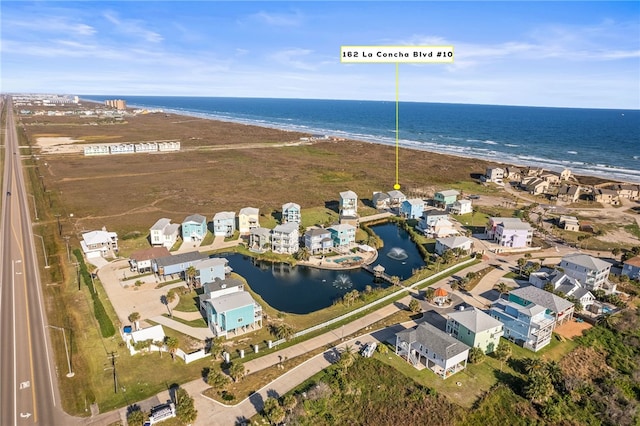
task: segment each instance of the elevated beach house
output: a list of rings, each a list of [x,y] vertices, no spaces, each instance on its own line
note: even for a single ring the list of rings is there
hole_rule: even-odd
[[[425,232],[434,225],[437,220],[442,219],[448,219],[449,216],[447,212],[443,210],[431,208],[424,211],[421,219],[416,227],[419,231]]]
[[[328,229],[331,234],[334,246],[338,251],[345,252],[354,246],[355,242],[356,227],[352,225],[344,223],[346,224],[338,224],[333,226]]]
[[[261,227],[256,227],[251,230],[249,236],[249,250],[258,253],[263,253],[271,249],[271,230],[267,228]]]
[[[172,224],[170,219],[166,218],[160,218],[150,229],[150,238],[152,246],[163,246],[169,249],[175,244],[178,238],[180,226],[179,224]]]
[[[331,233],[329,230],[322,228],[312,228],[305,231],[304,240],[305,246],[311,255],[322,254],[331,252],[333,248],[333,240],[331,237]]]
[[[640,280],[640,256],[635,256],[635,257],[628,259],[623,263],[622,274],[627,276],[632,279]]]
[[[394,208],[398,209],[402,206],[403,202],[407,200],[407,198],[404,193],[398,190],[392,190],[387,193],[389,197],[389,208]]]
[[[358,205],[358,197],[356,193],[352,191],[345,191],[340,193],[339,212],[340,224],[349,224],[354,226],[358,226],[358,215],[357,211]]]
[[[152,260],[152,268],[154,272],[161,276],[166,276],[176,274],[180,274],[184,279],[184,273],[189,267],[193,266],[199,261],[208,257],[207,255],[194,250],[193,252],[188,252],[155,259]]]
[[[505,177],[505,169],[498,167],[488,167],[484,176],[484,180],[487,182],[491,182],[495,183],[502,184]]]
[[[572,320],[574,312],[574,304],[563,298],[532,285],[518,288],[510,291],[508,300],[523,306],[527,306],[534,304],[544,307],[546,314],[552,316],[554,320],[553,328]]]
[[[108,232],[104,226],[101,230],[91,231],[82,234],[81,246],[84,253],[87,258],[103,257],[117,253],[118,249],[118,237],[116,232]]]
[[[444,191],[439,191],[435,193],[434,198],[435,205],[441,208],[447,208],[453,204],[457,199],[460,194],[457,190],[442,190]]]
[[[415,367],[422,366],[427,367],[440,377],[444,379],[466,368],[466,364],[470,347],[446,333],[425,322],[414,328],[403,331],[396,334],[395,353],[405,359]]]
[[[450,250],[459,250],[466,254],[470,252],[473,245],[473,241],[469,238],[462,236],[450,236],[452,237],[437,238],[436,240],[435,251],[438,255],[442,255],[445,251]]]
[[[219,212],[215,214],[212,221],[213,225],[214,232],[214,236],[232,237],[236,230],[235,212],[228,211],[230,212]]]
[[[251,207],[245,207],[239,211],[238,218],[238,229],[241,235],[249,235],[252,230],[260,226],[259,221],[259,209]]]
[[[301,210],[300,205],[292,202],[288,202],[282,206],[282,223],[292,223],[301,224]]]
[[[490,217],[486,231],[487,237],[500,246],[515,248],[523,248],[528,247],[532,244],[533,228],[527,223],[518,218],[506,217]]]
[[[581,253],[566,254],[560,262],[559,267],[563,269],[565,274],[576,279],[590,291],[601,289],[612,291],[615,287],[607,281],[611,268],[611,264],[600,259]]]
[[[551,339],[555,321],[554,317],[546,313],[546,309],[542,306],[531,303],[525,305],[503,299],[499,299],[492,304],[489,315],[503,323],[504,327],[504,337],[513,342],[525,348],[536,352],[549,344]]]
[[[421,199],[416,198],[412,199],[406,199],[401,203],[400,208],[400,215],[408,219],[420,219],[425,209],[425,202]]]
[[[473,209],[471,200],[466,200],[462,199],[464,200],[459,200],[453,203],[449,208],[449,212],[454,215],[462,215],[472,213]]]
[[[214,281],[203,286],[204,291],[200,298],[200,305],[210,329],[216,337],[228,337],[230,333],[236,335],[262,328],[262,308],[252,297],[248,292],[244,291],[242,282],[232,279]]]
[[[196,271],[195,280],[203,286],[207,283],[210,283],[216,280],[223,280],[230,274],[232,270],[228,265],[228,260],[224,258],[215,258],[208,258],[200,260],[193,264],[193,266]]]
[[[503,323],[492,317],[486,313],[474,307],[470,308],[449,313],[446,326],[446,332],[467,345],[473,347],[478,347],[486,354],[493,352],[497,347],[504,330]]]
[[[185,218],[185,219],[182,223],[182,235],[183,241],[202,241],[206,235],[207,231],[207,222],[206,217],[199,214],[194,214]]]
[[[295,254],[299,249],[299,234],[298,229],[300,225],[296,222],[289,222],[284,224],[278,225],[271,231],[271,250],[276,253],[287,254]]]
[[[580,281],[567,275],[562,270],[552,270],[548,268],[541,268],[540,270],[531,273],[529,277],[529,282],[538,288],[543,290],[549,286],[556,295],[567,297],[572,297],[579,301],[582,306],[586,309],[595,302],[595,298],[591,292],[584,287]]]

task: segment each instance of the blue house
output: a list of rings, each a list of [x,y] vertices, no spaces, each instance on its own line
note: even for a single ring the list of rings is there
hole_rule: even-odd
[[[283,205],[282,208],[282,223],[296,223],[301,224],[301,210],[300,205],[295,203],[291,202]]]
[[[182,225],[182,235],[183,241],[202,241],[206,235],[207,231],[207,222],[206,217],[198,214],[188,216],[183,222]]]
[[[636,256],[627,260],[623,264],[622,274],[627,276],[632,279],[640,280],[640,256]]]
[[[196,251],[192,252],[188,252],[169,256],[155,259],[152,260],[152,270],[159,275],[164,276],[175,274],[183,274],[190,266],[194,266],[194,264],[203,259],[207,258],[207,255]]]
[[[205,314],[207,322],[211,330],[216,337],[226,337],[231,333],[238,335],[248,331],[252,331],[262,327],[262,309],[260,305],[256,303],[250,294],[244,291],[238,291],[227,294],[224,294],[204,301]]]
[[[331,237],[333,241],[334,247],[339,248],[349,248],[355,244],[355,239],[356,227],[352,225],[348,224],[339,224],[333,226],[328,229],[331,234]]]
[[[547,313],[545,307],[532,303],[526,305],[522,305],[514,301],[508,301],[500,299],[494,302],[489,312],[490,316],[498,320],[504,324],[504,337],[523,347],[536,352],[550,343],[553,329],[555,324],[555,318]]]
[[[420,199],[407,199],[402,202],[400,208],[400,214],[405,217],[409,219],[416,219],[421,218],[424,211],[425,205],[424,200]]]
[[[217,212],[213,218],[213,222],[214,236],[232,237],[236,229],[235,212]]]
[[[208,258],[197,262],[193,265],[196,270],[195,279],[202,285],[213,282],[217,279],[222,280],[231,272],[231,268],[228,265],[228,260],[224,258]]]

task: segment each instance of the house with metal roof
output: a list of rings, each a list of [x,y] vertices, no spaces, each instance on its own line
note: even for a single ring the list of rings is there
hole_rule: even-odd
[[[107,232],[105,226],[100,230],[87,232],[82,234],[81,246],[84,253],[87,258],[91,258],[103,256],[107,256],[118,252],[118,237],[116,232]]]
[[[331,233],[329,230],[322,228],[313,228],[306,231],[304,235],[304,242],[305,246],[309,252],[311,254],[328,253],[332,251],[333,247],[333,241],[331,237]]]
[[[150,229],[150,238],[152,246],[163,246],[169,249],[176,243],[179,235],[180,224],[172,224],[170,219],[166,218],[160,218]]]
[[[434,197],[434,201],[437,206],[444,208],[446,208],[451,205],[457,200],[457,196],[461,194],[456,190],[442,190],[444,191],[439,191],[435,193]]]
[[[183,274],[190,266],[194,266],[197,262],[208,257],[207,255],[194,250],[193,252],[189,252],[172,255],[166,257],[158,258],[152,260],[152,268],[154,272],[162,276],[165,276],[175,274]]]
[[[233,236],[236,230],[235,216],[235,212],[219,212],[214,215],[212,222],[213,224],[214,236],[218,236],[229,237]]]
[[[500,246],[514,248],[523,248],[531,246],[533,234],[533,228],[527,223],[518,218],[508,217],[491,217],[486,228],[486,233],[488,238]]]
[[[581,253],[566,254],[562,259],[559,265],[567,275],[580,281],[588,290],[592,291],[597,290],[602,288],[611,291],[616,288],[607,281],[611,268],[611,264],[600,259]]]
[[[490,316],[502,322],[504,326],[504,337],[513,342],[525,348],[536,352],[550,343],[555,322],[554,317],[546,313],[546,309],[542,306],[531,303],[524,305],[515,302],[499,299],[493,303],[489,312]]]
[[[509,292],[509,300],[527,307],[531,303],[544,307],[547,314],[553,317],[556,323],[554,326],[562,324],[573,319],[574,308],[574,304],[563,298],[535,286],[527,286],[514,289]]]
[[[389,197],[389,207],[392,208],[399,208],[402,206],[403,202],[407,200],[407,198],[405,194],[398,190],[392,190],[387,193]]]
[[[207,283],[215,281],[216,279],[223,280],[230,274],[232,270],[228,265],[228,260],[224,258],[212,257],[214,258],[207,258],[200,260],[193,264],[193,266],[196,271],[195,280],[203,286]]]
[[[206,235],[207,231],[207,222],[206,217],[199,214],[194,214],[185,218],[185,219],[182,223],[182,237],[183,241],[202,241]]]
[[[299,225],[297,222],[288,222],[277,226],[271,231],[271,250],[276,253],[287,254],[295,254],[299,249],[299,235],[298,231]]]
[[[486,313],[474,307],[471,308],[452,312],[448,314],[446,332],[467,345],[473,347],[477,347],[482,349],[484,353],[491,353],[497,348],[500,338],[504,332],[504,325],[498,320],[492,317]]]
[[[301,224],[301,210],[300,205],[292,202],[288,202],[282,206],[282,223],[292,223]]]
[[[627,276],[632,279],[640,280],[640,256],[636,256],[623,262],[622,274]]]
[[[349,191],[340,192],[339,213],[339,219],[341,224],[349,224],[354,226],[358,226],[358,215],[357,211],[358,205],[358,198],[357,194],[353,191],[349,190]]]
[[[421,323],[417,327],[397,333],[396,338],[395,353],[405,359],[416,368],[422,368],[427,367],[440,377],[444,379],[466,368],[467,359],[470,347],[446,333],[428,323]]]
[[[205,317],[209,327],[216,337],[228,337],[230,333],[237,335],[258,329],[262,327],[262,308],[252,297],[248,292],[242,291],[235,291],[230,293],[213,296],[201,302],[204,306],[205,313]]]
[[[249,236],[249,249],[253,252],[259,253],[263,253],[267,251],[271,248],[271,230],[267,228],[261,227],[256,227],[251,230]]]
[[[400,205],[400,214],[404,217],[410,219],[421,219],[425,208],[425,204],[424,200],[417,198],[412,199],[405,199]]]

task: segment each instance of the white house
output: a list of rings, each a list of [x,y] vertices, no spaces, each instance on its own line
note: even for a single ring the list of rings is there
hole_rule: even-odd
[[[301,224],[301,210],[300,205],[292,202],[288,202],[282,206],[282,223],[294,223]]]
[[[436,241],[435,251],[438,255],[442,255],[446,250],[451,250],[458,249],[462,250],[467,253],[471,250],[473,244],[473,240],[463,236],[451,236],[453,237],[437,238]]]
[[[440,218],[434,222],[431,226],[424,231],[425,235],[434,238],[442,238],[451,236],[459,234],[451,221],[445,218]]]
[[[83,233],[82,236],[81,246],[87,258],[93,258],[103,256],[107,256],[118,251],[118,237],[116,232],[107,232],[104,226],[102,230]]]
[[[472,213],[473,209],[471,200],[466,200],[462,199],[455,202],[449,207],[449,212],[454,215],[462,215]]]
[[[485,180],[488,182],[492,182],[500,184],[504,182],[503,181],[505,175],[505,171],[503,168],[497,167],[490,167],[486,168]]]
[[[358,222],[357,206],[358,202],[358,197],[356,193],[352,191],[345,191],[340,193],[340,198],[339,211],[340,223],[349,224],[357,226]]]
[[[501,246],[515,248],[524,248],[531,245],[533,234],[533,228],[527,223],[518,218],[506,217],[490,217],[488,225],[486,229],[487,238],[492,240],[497,244]]]
[[[403,331],[396,334],[396,345],[395,353],[405,359],[415,367],[422,365],[430,369],[440,377],[444,379],[466,368],[466,364],[470,347],[428,323],[424,322],[414,328]]]
[[[271,246],[273,252],[285,254],[293,254],[297,252],[299,248],[299,237],[298,228],[299,226],[297,222],[289,222],[276,226],[271,233]]]
[[[603,288],[612,290],[607,281],[611,268],[611,264],[600,259],[579,253],[564,255],[559,265],[563,269],[565,274],[580,281],[588,290],[593,291]]]
[[[134,355],[140,352],[135,349],[135,344],[146,341],[150,341],[149,351],[153,350],[158,351],[165,350],[164,340],[166,336],[163,329],[162,325],[158,324],[153,326],[123,334],[123,338],[127,347],[130,351],[131,355]],[[157,345],[153,342],[160,343]]]
[[[150,229],[150,237],[152,246],[163,246],[169,249],[176,243],[179,235],[180,224],[171,224],[171,220],[167,218],[160,218]]]

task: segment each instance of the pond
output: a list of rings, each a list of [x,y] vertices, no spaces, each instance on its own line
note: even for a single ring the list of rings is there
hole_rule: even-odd
[[[265,262],[237,253],[221,255],[229,260],[229,265],[237,273],[245,278],[252,290],[259,294],[268,304],[278,311],[299,314],[310,313],[329,306],[346,293],[353,290],[363,291],[367,285],[375,286],[387,286],[387,284],[375,283],[372,274],[360,269],[340,271],[324,270],[302,266],[291,267],[289,264]],[[379,252],[379,256],[374,265],[381,264],[389,275],[396,275],[404,279],[410,277],[413,269],[424,265],[422,257],[406,232],[394,224],[385,224],[373,227],[374,231],[383,239],[385,246]]]

